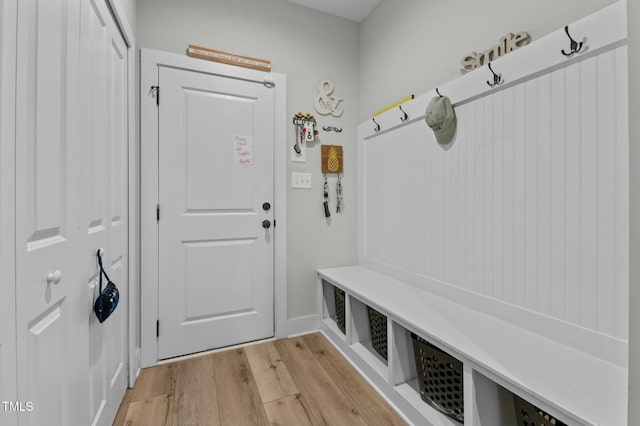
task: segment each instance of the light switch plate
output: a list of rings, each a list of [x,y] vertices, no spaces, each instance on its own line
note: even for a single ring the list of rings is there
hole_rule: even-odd
[[[312,189],[311,183],[312,175],[309,173],[292,172],[292,185],[291,183],[292,188],[308,189]]]
[[[306,148],[304,143],[300,143],[299,147],[301,151],[298,155],[298,152],[297,154],[293,146],[290,147],[291,155],[291,161],[293,162],[297,162],[302,163],[306,162],[306,158],[305,151],[306,153]]]

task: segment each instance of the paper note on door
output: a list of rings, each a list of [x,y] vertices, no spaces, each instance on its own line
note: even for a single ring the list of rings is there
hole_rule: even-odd
[[[252,137],[248,136],[236,135],[234,138],[234,162],[241,164],[252,165]]]

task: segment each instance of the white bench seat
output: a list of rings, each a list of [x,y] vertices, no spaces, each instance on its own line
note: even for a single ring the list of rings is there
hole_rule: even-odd
[[[387,316],[396,323],[418,333],[434,344],[462,360],[474,369],[514,392],[530,396],[556,411],[586,424],[607,425],[626,425],[627,399],[627,369],[487,314],[404,283],[361,266],[322,269],[318,271],[320,279],[342,289],[350,296],[374,308]]]

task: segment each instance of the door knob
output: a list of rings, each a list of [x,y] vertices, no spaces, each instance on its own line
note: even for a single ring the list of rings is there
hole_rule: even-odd
[[[56,271],[48,273],[46,279],[48,284],[49,283],[58,284],[61,280],[62,279],[62,275],[60,271],[56,269]]]
[[[262,223],[262,227],[265,229],[269,229],[271,225],[271,222],[268,220],[264,220]]]

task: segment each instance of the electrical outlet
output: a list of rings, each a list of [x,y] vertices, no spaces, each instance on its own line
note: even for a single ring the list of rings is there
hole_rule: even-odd
[[[310,173],[306,173],[292,172],[292,185],[291,183],[292,188],[310,189],[312,188],[311,184],[311,180],[312,176]]]

